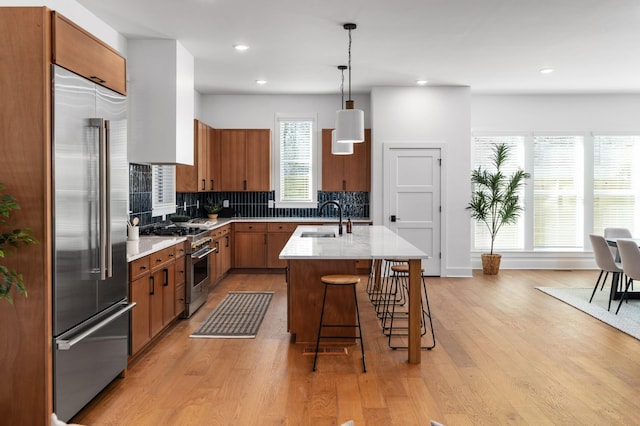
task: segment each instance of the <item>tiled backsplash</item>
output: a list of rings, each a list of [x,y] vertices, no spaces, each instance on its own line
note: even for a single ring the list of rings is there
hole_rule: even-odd
[[[274,200],[275,194],[273,190],[268,192],[223,192],[201,193],[176,193],[176,199],[177,209],[175,214],[183,214],[193,217],[204,217],[205,213],[201,206],[209,199],[218,201],[229,200],[229,206],[239,217],[318,217],[318,208],[268,208],[269,200]],[[139,217],[141,226],[162,222],[162,217],[151,217],[152,187],[151,166],[131,163],[129,167],[130,173],[129,181],[130,185],[129,205],[131,210],[130,217]],[[343,208],[343,218],[369,218],[369,192],[328,192],[318,191],[318,204],[333,200],[338,201]],[[337,209],[326,209],[322,215],[326,217],[334,217],[338,215]]]

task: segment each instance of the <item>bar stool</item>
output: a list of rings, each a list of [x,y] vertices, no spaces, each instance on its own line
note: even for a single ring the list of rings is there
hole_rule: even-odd
[[[383,318],[384,310],[391,302],[399,305],[404,305],[407,299],[403,293],[397,294],[392,292],[393,281],[391,275],[391,265],[408,264],[408,260],[402,259],[384,259],[384,270],[380,275],[380,280],[377,282],[370,277],[367,288],[370,300],[375,309],[378,318]],[[393,301],[390,300],[391,295],[395,297]],[[381,265],[379,263],[377,268],[382,269]],[[376,260],[377,262],[381,262],[380,260]],[[374,262],[374,269],[376,266]]]
[[[353,275],[327,275],[321,277],[321,281],[324,285],[324,291],[322,307],[318,332],[313,365],[313,371],[316,371],[316,367],[320,340],[322,338],[347,339],[359,339],[361,348],[362,356],[363,372],[366,372],[366,367],[364,350],[358,305],[356,291],[356,286],[360,281],[360,277]],[[351,286],[353,290],[354,299],[357,317],[357,324],[352,325],[338,324],[324,324],[323,321],[328,286]],[[358,336],[322,336],[322,329],[327,327],[334,328],[358,328]]]
[[[392,345],[392,337],[404,337],[408,336],[408,323],[406,327],[394,326],[394,320],[400,318],[404,321],[408,321],[408,312],[404,311],[396,312],[397,303],[387,303],[383,311],[382,322],[383,333],[388,337],[388,346],[392,349],[406,349],[408,346],[398,346]],[[399,297],[404,298],[408,298],[408,284],[409,268],[408,264],[398,264],[390,266],[393,276],[393,285],[390,295],[389,300],[397,300]],[[421,336],[425,336],[427,329],[427,319],[428,319],[432,340],[432,344],[428,346],[421,346],[421,349],[425,349],[429,350],[435,347],[435,337],[429,303],[424,273],[424,269],[421,268],[422,287],[421,296]],[[406,333],[398,333],[397,330],[406,330]],[[397,293],[404,293],[398,297]]]

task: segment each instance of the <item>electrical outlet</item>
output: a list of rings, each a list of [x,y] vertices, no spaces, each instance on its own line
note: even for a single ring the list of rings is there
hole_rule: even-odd
[[[229,206],[229,200],[223,200],[223,206],[224,208],[228,208]]]
[[[187,205],[186,201],[184,201],[183,206],[184,211],[186,211],[187,207]]]
[[[268,208],[274,208],[274,200],[268,200]]]

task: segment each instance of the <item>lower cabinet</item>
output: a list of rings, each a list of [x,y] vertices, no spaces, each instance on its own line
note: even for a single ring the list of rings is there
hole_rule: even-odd
[[[268,268],[287,268],[287,261],[279,259],[279,255],[298,225],[297,223],[280,222],[278,223],[268,223],[267,246],[267,254],[268,252],[267,265]]]
[[[180,244],[161,250],[150,255],[136,260],[129,264],[130,272],[130,300],[136,303],[131,315],[131,355],[135,355],[142,349],[177,317],[184,311],[185,268],[184,243]]]
[[[213,246],[217,249],[210,264],[210,275],[211,279],[210,284],[212,286],[218,282],[231,268],[231,257],[232,253],[231,248],[231,224],[216,229],[211,232],[211,237],[213,241]]]
[[[264,222],[247,222],[245,223],[234,223],[234,268],[267,268],[267,224]]]

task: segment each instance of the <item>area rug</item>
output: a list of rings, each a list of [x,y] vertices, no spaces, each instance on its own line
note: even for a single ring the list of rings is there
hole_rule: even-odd
[[[255,338],[273,296],[273,292],[229,292],[216,308],[212,311],[206,319],[190,337],[197,338]]]
[[[609,293],[609,289],[605,287],[602,291],[598,289],[591,304],[589,301],[593,288],[567,288],[537,287],[537,289],[578,309],[619,330],[640,340],[640,300],[631,300],[627,303],[624,301],[618,315],[615,314],[619,301],[614,299],[611,304],[611,311],[607,311]]]

